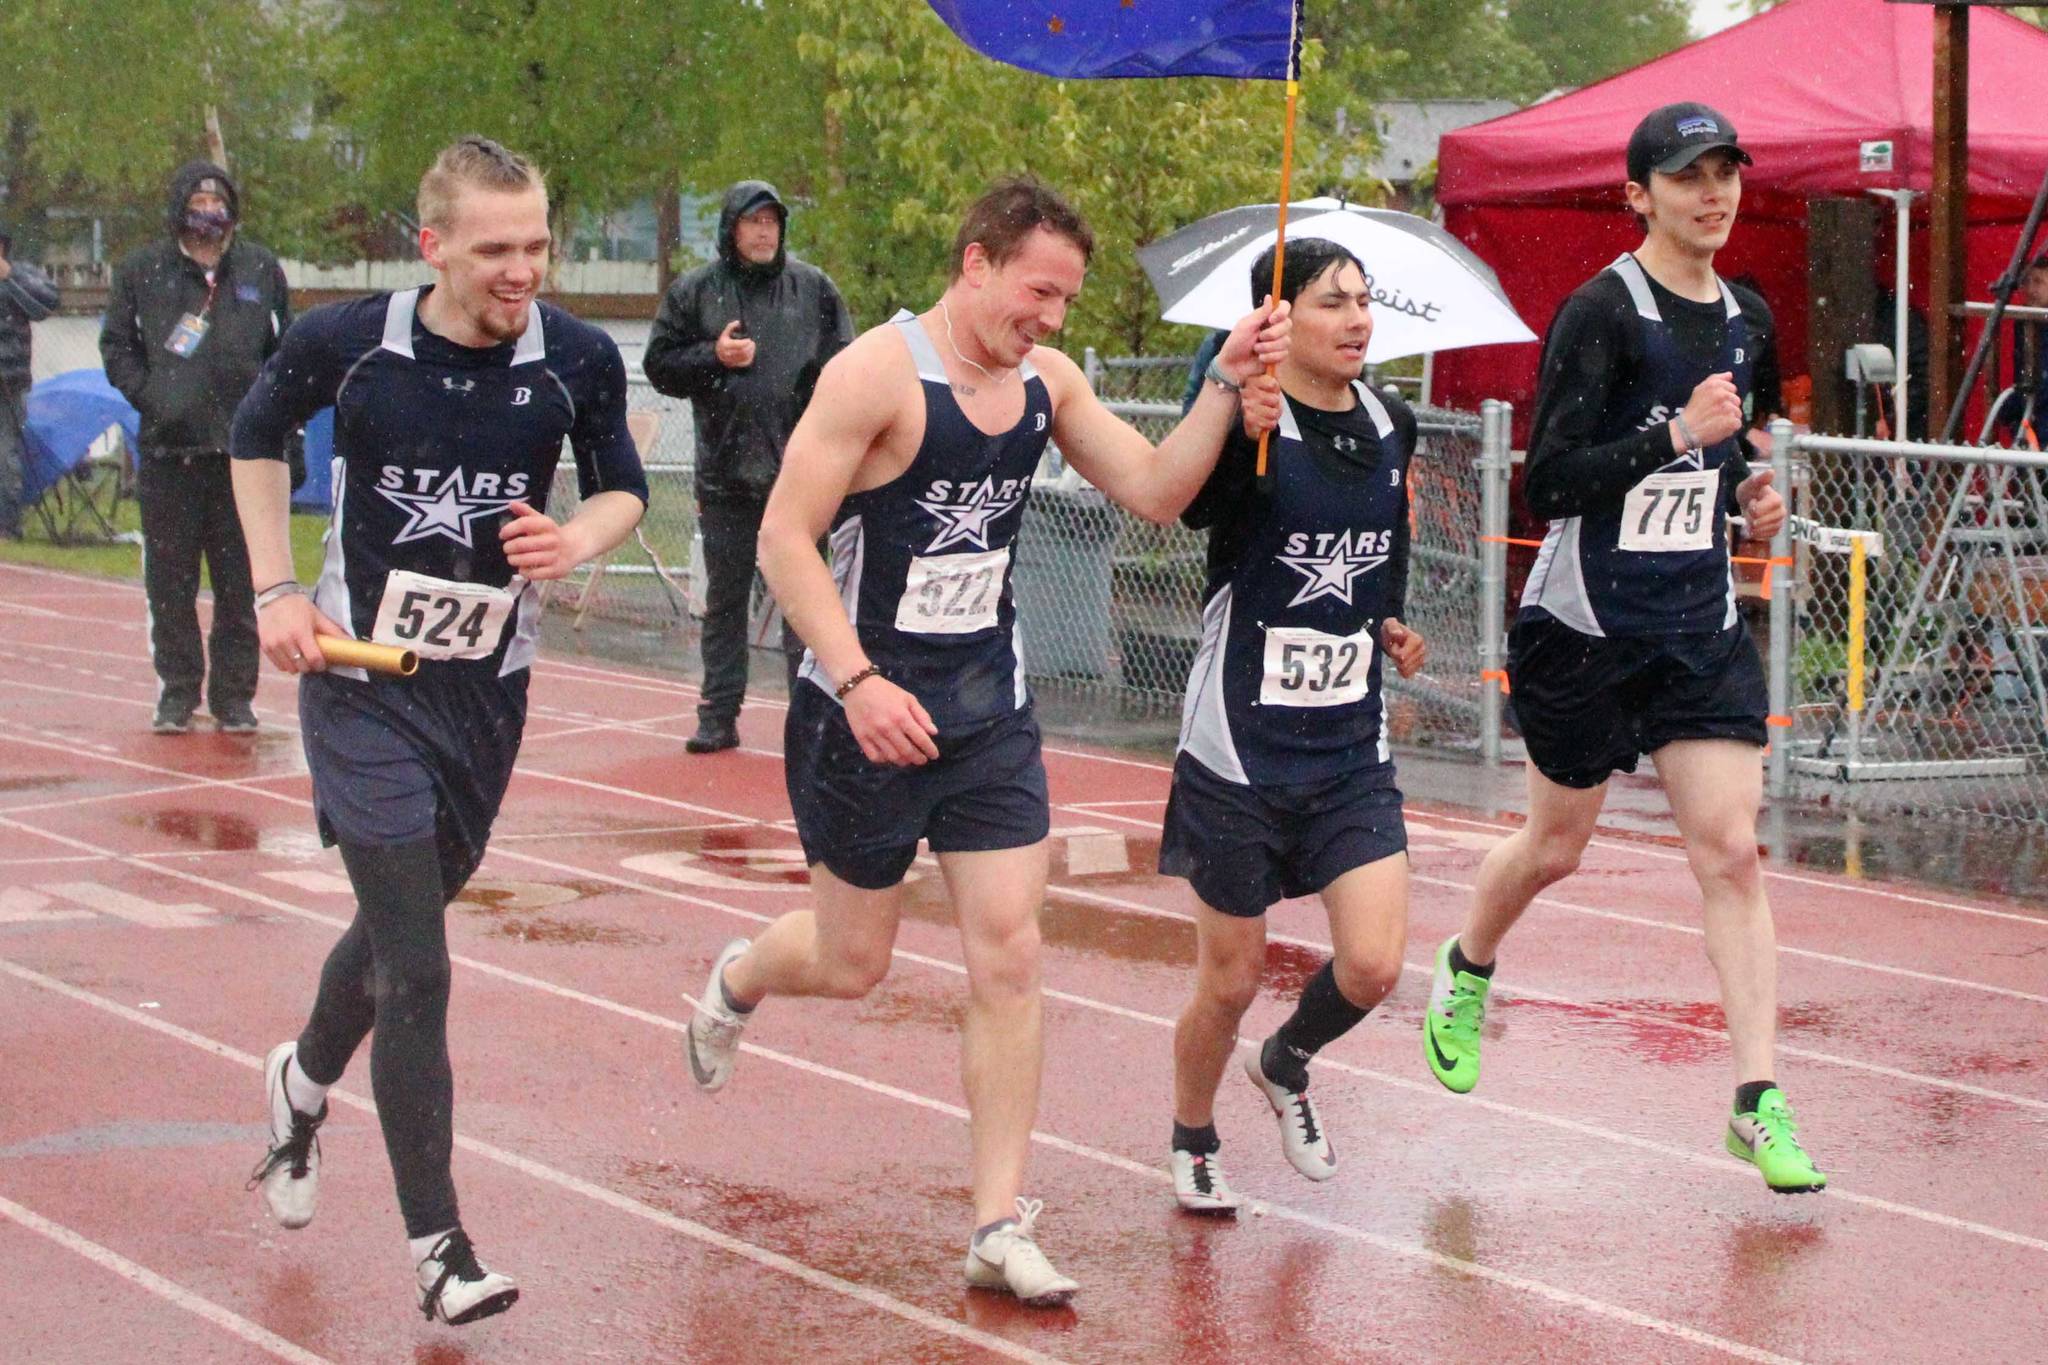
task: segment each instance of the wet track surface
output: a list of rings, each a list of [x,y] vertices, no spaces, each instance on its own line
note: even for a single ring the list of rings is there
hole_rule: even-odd
[[[2034,1359],[2048,1328],[2048,1209],[2038,1157],[2048,1134],[2048,918],[2019,899],[1846,879],[1773,858],[1783,1008],[1781,1077],[1834,1187],[1821,1197],[1777,1198],[1719,1147],[1730,1076],[1690,878],[1647,796],[1625,800],[1578,876],[1539,902],[1505,954],[1481,1089],[1456,1098],[1429,1078],[1417,1036],[1431,950],[1460,921],[1479,858],[1512,827],[1512,798],[1410,779],[1415,886],[1407,972],[1389,1003],[1326,1053],[1313,1082],[1344,1166],[1335,1182],[1312,1187],[1285,1166],[1262,1098],[1228,1075],[1217,1111],[1231,1180],[1261,1206],[1233,1224],[1180,1216],[1164,1179],[1173,1020],[1186,995],[1194,941],[1186,887],[1151,873],[1167,774],[1156,756],[1051,741],[1054,885],[1044,914],[1047,1074],[1031,1174],[1047,1253],[1084,1286],[1072,1310],[1037,1313],[959,1283],[969,1210],[956,1029],[964,995],[959,939],[935,867],[921,863],[889,979],[858,1004],[770,1003],[750,1030],[734,1083],[714,1098],[693,1091],[679,1045],[689,1000],[720,944],[805,901],[805,880],[781,786],[779,709],[750,707],[739,752],[688,758],[696,694],[673,677],[556,654],[538,670],[527,745],[489,859],[451,913],[458,1189],[482,1255],[519,1278],[526,1295],[511,1314],[459,1331],[419,1320],[362,1053],[335,1095],[317,1221],[301,1233],[278,1230],[243,1184],[263,1145],[260,1056],[298,1028],[324,954],[352,911],[338,859],[313,839],[289,682],[265,680],[258,736],[152,737],[140,598],[132,587],[2,568],[0,575],[0,1173],[0,1356],[39,1361],[411,1360],[417,1362],[751,1360],[1387,1360]],[[1328,950],[1328,926],[1312,902],[1272,913],[1266,979],[1244,1031],[1263,1037]]]

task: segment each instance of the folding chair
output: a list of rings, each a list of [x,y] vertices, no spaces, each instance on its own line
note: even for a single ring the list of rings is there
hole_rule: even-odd
[[[115,423],[93,441],[81,459],[67,466],[46,443],[32,438],[24,441],[23,498],[53,544],[74,544],[120,540],[115,523],[121,501],[128,490],[128,473],[132,462],[124,430]]]
[[[661,412],[651,409],[633,409],[628,412],[627,424],[643,463],[650,459],[660,427]],[[677,587],[670,571],[647,540],[642,528],[636,527],[634,535],[641,549],[647,556],[680,622],[687,616],[683,594]],[[615,550],[598,557],[592,562],[588,576],[578,597],[572,624],[574,629],[581,630],[586,616],[595,599]]]

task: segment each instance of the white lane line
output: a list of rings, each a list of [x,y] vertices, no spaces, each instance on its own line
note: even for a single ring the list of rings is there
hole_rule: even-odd
[[[1794,884],[1830,890],[1851,896],[1867,896],[1925,907],[2048,927],[2048,917],[2029,915],[1897,891],[1871,884],[1775,870],[1766,865],[1762,870],[1764,877]],[[686,697],[701,696],[700,690],[690,683],[588,664],[574,659],[546,655],[538,671],[543,676],[557,673],[623,688]],[[1044,752],[1061,756],[1171,775],[1171,764],[1088,751],[1049,747]],[[1683,855],[1625,840],[1597,836],[1590,842],[1603,848],[1662,861],[1686,862]],[[1516,823],[1431,812],[1424,819],[1451,821],[1511,834],[1522,826]],[[764,710],[787,710],[787,703],[762,698],[748,703]],[[781,759],[781,751],[744,748],[740,752]],[[129,658],[111,651],[82,651],[108,658]],[[140,587],[126,584],[131,596],[141,596]],[[31,570],[59,577],[70,577],[55,571]]]
[[[1751,1181],[1754,1173],[1730,1161],[1581,1122],[1468,1095],[1452,1100],[1438,1088],[1395,1075],[1336,1061],[1324,1055],[1315,1064],[1410,1091],[1436,1101],[1485,1108],[1520,1120],[1651,1152],[1728,1177]],[[600,881],[662,899],[710,909],[759,924],[771,923],[773,916],[743,909],[729,903],[527,853],[506,851],[494,855],[582,878]],[[1978,1222],[1846,1190],[1832,1183],[1828,1195],[1838,1200],[2048,1253],[2048,1241]],[[451,962],[507,981],[663,1027],[682,1027],[649,1012],[475,959],[451,953]],[[336,929],[347,928],[347,921],[242,887],[179,869],[153,866],[154,871]],[[1047,988],[1046,996],[1083,1008],[1171,1030],[1176,1021],[1093,998]],[[129,861],[128,856],[94,848],[90,843],[0,816],[0,826],[12,827],[72,847],[101,852],[118,861]],[[966,974],[962,964],[897,948],[892,957],[960,977]]]
[[[1776,870],[1766,867],[1763,875],[1783,882],[1841,892],[1845,894],[1870,896],[1922,907],[1954,911],[2048,928],[2048,917],[1944,900],[1869,884]],[[1661,861],[1686,863],[1686,855],[1635,841],[1596,836],[1591,842],[1595,846]],[[1423,819],[1469,825],[1511,834],[1523,827],[1518,824],[1447,814],[1432,810],[1424,815]]]
[[[878,1290],[843,1279],[688,1219],[682,1218],[504,1148],[458,1133],[454,1145],[485,1159],[555,1187],[657,1225],[824,1290],[844,1296],[923,1327],[1016,1360],[1057,1365],[1056,1359],[894,1298]],[[0,957],[0,973],[154,1031],[261,1074],[264,1061],[253,1054]],[[373,1117],[377,1111],[372,1100],[337,1086],[329,1090],[329,1097]]]
[[[1808,1060],[1885,1076],[1896,1079],[2002,1101],[2029,1108],[2048,1109],[2042,1102],[2025,1096],[1962,1082],[1927,1076],[1878,1063],[1860,1061],[1818,1051],[1780,1043],[1779,1052]],[[713,814],[728,817],[730,823],[743,826],[756,825],[766,828],[782,828],[786,822],[768,822],[615,786],[522,767],[515,776],[537,777],[634,799],[673,807],[701,814]],[[1594,1008],[1571,997],[1546,992],[1534,987],[1518,985],[1505,993],[1586,1009]],[[1074,888],[1049,886],[1048,892],[1085,900],[1091,899],[1128,908],[1143,908],[1139,902],[1128,901]],[[252,793],[301,808],[309,806],[310,802],[281,793],[276,793],[261,789],[252,789]],[[123,766],[143,768],[148,771],[166,771],[113,755],[100,755],[103,761]],[[1331,951],[1329,945],[1318,944],[1311,940],[1293,940],[1277,934],[1271,936],[1277,941],[1287,941],[1326,952]],[[499,850],[503,857],[541,861],[547,866],[563,870],[566,865],[538,860],[509,849]],[[16,742],[46,748],[64,748],[52,742],[14,737]],[[1434,972],[1432,967],[1404,962],[1404,969],[1424,973]],[[1444,883],[1411,873],[1415,881],[1462,886],[1458,883]],[[1674,1027],[1691,1027],[1650,1016],[1653,1022]],[[163,853],[127,855],[139,859],[164,857]],[[731,907],[710,902],[703,902],[734,913],[742,913]],[[1100,817],[1113,820],[1125,819],[1108,812],[1099,812]],[[1655,927],[1679,929],[1684,928],[1650,920]],[[2000,991],[2005,989],[1971,982],[1983,990]],[[1707,1030],[1700,1030],[1704,1034],[1718,1039],[1723,1035]],[[23,824],[22,829],[41,834],[45,832]],[[1625,1017],[1640,1017],[1617,1009],[1615,1014]],[[635,889],[647,889],[636,883],[620,882]],[[658,894],[667,895],[674,894],[667,888],[658,888]],[[1802,952],[1806,950],[1780,949],[1786,952]],[[1549,903],[1547,898],[1539,898],[1539,903]],[[0,735],[1,742],[10,736]],[[584,869],[567,869],[582,873]],[[763,922],[767,921],[761,917],[753,916]],[[12,812],[0,812],[4,816]],[[159,871],[169,870],[157,867]]]
[[[1850,968],[1986,993],[2048,1005],[2048,995],[1834,954],[1780,944],[1776,948],[1781,955],[1825,962]],[[1696,938],[1704,938],[1704,928],[1578,904],[1547,895],[1539,895],[1532,904],[1608,921],[1633,925]],[[1411,882],[1467,892],[1476,891],[1474,884],[1411,872]]]
[[[1914,905],[2007,920],[2047,928],[2048,917],[2006,911],[1897,891],[1873,884],[1825,878],[1764,867],[1763,876],[1793,884],[1826,889],[1853,896],[1871,896]],[[550,670],[572,670],[593,680],[635,685],[644,690],[671,691],[683,695],[697,695],[697,689],[684,681],[655,685],[634,675],[571,661],[549,660]],[[1116,755],[1048,746],[1045,753],[1154,772],[1170,778],[1171,764]],[[1662,861],[1685,863],[1684,855],[1622,839],[1595,837],[1591,843],[1603,848]],[[1510,834],[1521,828],[1520,824],[1430,811],[1410,818],[1454,822]],[[1094,810],[1120,805],[1163,805],[1164,797],[1134,801],[1072,803],[1071,809]],[[787,707],[770,699],[748,703],[772,710]],[[745,749],[741,752],[781,758],[781,751]]]
[[[1460,1275],[1502,1285],[1560,1305],[1743,1359],[1782,1365],[1800,1365],[1794,1359],[1549,1284],[1268,1201],[1260,1201],[1268,1215]],[[610,1206],[717,1245],[828,1289],[849,1292],[890,1312],[898,1308],[897,1301],[696,1224],[491,1145],[458,1135],[456,1146]],[[0,958],[1,972],[181,1040],[260,1073],[261,1060],[228,1045]],[[748,1054],[964,1122],[970,1116],[961,1106],[751,1043],[741,1043]],[[501,969],[488,969],[492,974],[681,1035],[688,1023]],[[1033,1130],[1033,1142],[1156,1183],[1171,1183],[1167,1172],[1106,1151]],[[983,1345],[1000,1341],[1002,1353],[1018,1359],[1046,1359],[998,1338],[986,1338],[961,1325],[900,1304],[926,1325]],[[328,1095],[367,1113],[374,1113],[373,1103],[338,1087]]]
[[[1815,1050],[1779,1041],[1775,1049],[1781,1055],[2021,1107],[2048,1115],[2047,1100]],[[1677,1031],[1719,1043],[1726,1043],[1727,1032],[1613,1005],[1596,1004],[1514,982],[1494,985],[1490,999],[1521,998],[1575,1010],[1597,1017],[1604,1016]],[[1100,905],[1150,917],[1181,922],[1193,927],[1192,917],[1163,907],[1100,892],[1054,884],[1048,886],[1048,896]],[[1326,956],[1335,952],[1333,944],[1268,930],[1267,940],[1307,949]],[[1434,961],[1403,961],[1403,970],[1428,981],[1434,975]]]
[[[328,1358],[313,1353],[64,1226],[4,1197],[0,1197],[0,1216],[50,1240],[123,1279],[185,1311],[203,1319],[279,1359],[298,1365],[329,1365]]]

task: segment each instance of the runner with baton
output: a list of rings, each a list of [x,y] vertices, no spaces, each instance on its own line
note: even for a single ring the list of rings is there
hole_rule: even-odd
[[[425,1316],[459,1325],[506,1309],[520,1293],[509,1277],[482,1268],[459,1219],[451,1170],[453,1086],[446,1032],[450,964],[444,910],[480,863],[520,745],[540,617],[540,585],[620,543],[643,515],[647,486],[626,421],[626,371],[616,346],[603,332],[535,299],[551,252],[546,188],[532,164],[487,139],[467,136],[444,151],[419,187],[420,247],[434,284],[313,310],[290,329],[236,415],[231,443],[234,487],[255,574],[261,648],[277,667],[299,676],[302,731],[322,838],[339,849],[358,901],[357,917],[328,957],[306,1028],[271,1051],[264,1073],[271,1145],[253,1175],[280,1225],[300,1228],[312,1219],[326,1094],[373,1028],[371,1079]],[[335,407],[335,506],[319,580],[310,593],[292,578],[283,443],[288,432],[327,405]],[[543,510],[565,437],[574,451],[582,499],[576,515],[559,524]]]

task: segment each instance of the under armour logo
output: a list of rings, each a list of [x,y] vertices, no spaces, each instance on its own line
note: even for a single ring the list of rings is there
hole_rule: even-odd
[[[1354,452],[1359,448],[1358,440],[1354,437],[1340,434],[1332,435],[1332,442],[1336,449],[1341,451]]]
[[[530,404],[532,390],[526,387],[518,387],[514,391],[511,401],[512,405],[517,406]]]
[[[476,381],[472,379],[465,379],[459,383],[451,376],[443,376],[444,389],[451,392],[466,394],[474,390]]]

